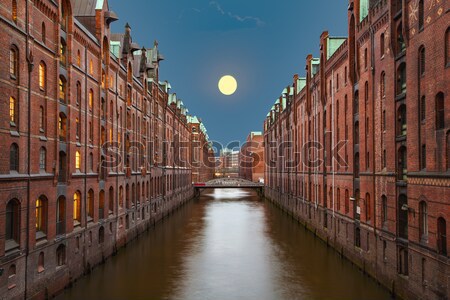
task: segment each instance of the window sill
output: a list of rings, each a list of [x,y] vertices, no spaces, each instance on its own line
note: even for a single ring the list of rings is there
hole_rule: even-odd
[[[19,132],[15,130],[11,130],[10,133],[11,136],[14,137],[20,137],[20,136]]]
[[[44,232],[40,231],[37,231],[36,234],[36,240],[38,244],[39,244],[43,242],[47,242],[46,238],[47,236]]]
[[[19,246],[20,246],[16,241],[12,240],[7,240],[5,243],[5,254],[6,256],[14,254],[18,252],[19,252]]]

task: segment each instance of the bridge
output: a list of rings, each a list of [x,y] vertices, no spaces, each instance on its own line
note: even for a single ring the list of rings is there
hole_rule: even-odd
[[[225,188],[229,189],[230,188],[248,188],[257,189],[260,193],[265,185],[262,183],[258,183],[247,180],[240,178],[221,178],[217,179],[214,179],[207,182],[202,182],[194,183],[194,187],[197,194],[198,194],[204,189]]]

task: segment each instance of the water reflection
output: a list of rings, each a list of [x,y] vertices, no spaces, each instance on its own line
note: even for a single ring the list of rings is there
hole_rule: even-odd
[[[348,262],[340,259],[337,254],[272,205],[259,199],[253,191],[217,189],[205,191],[201,198],[187,205],[161,224],[134,242],[104,265],[98,268],[88,277],[83,278],[71,289],[62,294],[59,299],[265,299],[389,299],[388,293],[371,280],[363,275]]]

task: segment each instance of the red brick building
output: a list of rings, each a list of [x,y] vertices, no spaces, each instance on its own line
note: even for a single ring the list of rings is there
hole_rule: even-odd
[[[69,283],[91,269],[177,206],[190,199],[193,194],[192,181],[192,151],[199,151],[192,143],[192,125],[188,121],[187,109],[175,95],[170,93],[170,83],[159,81],[159,66],[163,58],[155,41],[153,48],[139,47],[132,39],[130,26],[126,26],[123,34],[111,34],[109,25],[118,19],[105,0],[73,0],[53,1],[5,0],[0,7],[0,37],[2,43],[0,73],[0,145],[3,150],[0,158],[0,298],[42,298],[53,295]],[[212,171],[201,165],[197,167],[205,177],[212,176]],[[208,142],[203,135],[198,141],[199,146]]]
[[[350,0],[348,8],[348,37],[332,37],[325,31],[320,38],[320,58],[306,57],[306,77],[294,76],[293,84],[287,87],[270,111],[264,124],[265,153],[267,166],[265,172],[266,196],[278,203],[334,248],[395,293],[405,298],[448,299],[450,287],[448,223],[450,214],[450,1],[420,0],[355,0]]]
[[[257,182],[262,182],[264,179],[265,162],[264,159],[264,140],[262,132],[251,132],[248,136],[245,143],[241,148],[239,155],[239,177],[250,181]]]

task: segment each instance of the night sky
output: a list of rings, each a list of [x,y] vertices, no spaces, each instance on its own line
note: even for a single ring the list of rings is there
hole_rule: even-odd
[[[112,25],[112,32],[123,32],[125,23],[130,23],[133,40],[141,46],[151,47],[155,38],[159,43],[159,48],[166,60],[161,63],[160,81],[169,80],[173,90],[183,101],[191,113],[200,117],[208,130],[210,139],[226,144],[234,140],[244,141],[250,131],[262,131],[263,123],[267,113],[284,88],[291,83],[294,74],[305,75],[305,57],[310,53],[318,57],[320,33],[327,29],[332,36],[347,36],[347,1],[317,1],[295,0],[263,1],[245,0],[128,0],[109,0],[110,9],[118,14],[119,20]],[[221,76],[228,74],[232,75],[238,80],[238,90],[233,96],[224,96],[218,91],[217,84]]]

